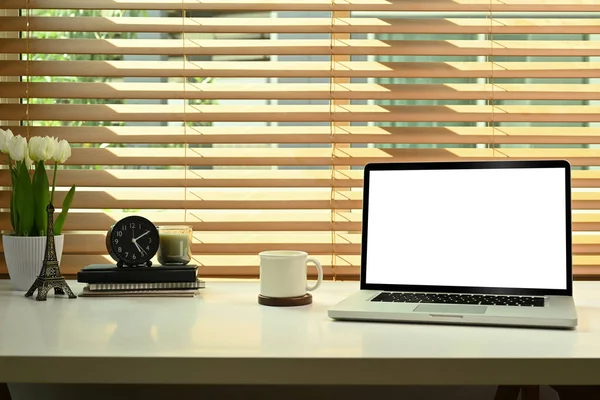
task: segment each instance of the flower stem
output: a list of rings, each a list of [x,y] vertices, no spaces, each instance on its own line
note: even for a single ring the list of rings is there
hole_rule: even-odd
[[[55,162],[54,165],[53,179],[52,186],[51,198],[50,203],[54,205],[55,182],[56,184],[57,168],[58,162]]]
[[[10,155],[10,154],[7,155],[8,159],[8,163],[9,169],[11,173],[11,182],[14,189],[15,178],[14,180],[15,171],[15,167],[13,165],[13,161]]]

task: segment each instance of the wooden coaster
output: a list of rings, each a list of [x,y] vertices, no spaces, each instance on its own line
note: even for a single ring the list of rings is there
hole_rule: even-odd
[[[300,306],[307,305],[312,303],[312,296],[310,293],[306,293],[305,295],[297,297],[277,298],[264,296],[259,293],[258,299],[258,303],[262,305],[271,306],[280,306],[284,307],[289,306]]]

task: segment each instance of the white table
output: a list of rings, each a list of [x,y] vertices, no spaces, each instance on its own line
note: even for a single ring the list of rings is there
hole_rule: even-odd
[[[210,281],[197,298],[81,298],[74,300],[50,297],[46,303],[23,298],[23,293],[10,291],[8,281],[0,281],[0,382],[187,384],[342,384],[346,385],[453,384],[478,385],[514,384],[600,384],[600,282],[578,282],[574,285],[580,325],[575,331],[382,323],[334,322],[326,316],[326,309],[358,288],[358,282],[326,282],[314,295],[314,303],[310,306],[286,308],[265,307],[257,304],[258,281]],[[77,294],[83,288],[79,283],[68,282]]]

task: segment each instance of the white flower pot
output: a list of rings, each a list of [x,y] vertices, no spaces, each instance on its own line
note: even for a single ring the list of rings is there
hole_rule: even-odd
[[[45,254],[46,240],[46,236],[33,236],[29,237],[8,235],[3,235],[2,238],[6,263],[11,282],[14,289],[25,291],[29,289],[40,272]],[[58,261],[60,264],[63,248],[64,234],[54,236],[56,253]]]

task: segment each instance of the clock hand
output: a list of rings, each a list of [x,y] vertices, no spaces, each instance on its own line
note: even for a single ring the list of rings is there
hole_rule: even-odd
[[[133,239],[134,241],[135,242],[142,237],[148,234],[149,233],[151,232],[149,230],[147,231],[138,237]]]
[[[145,253],[145,252],[139,244],[134,240],[134,243],[141,255],[144,255]]]

